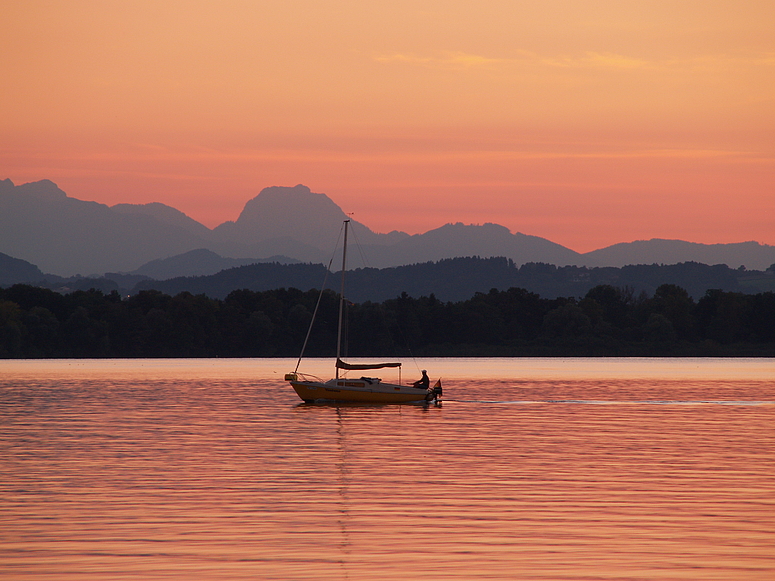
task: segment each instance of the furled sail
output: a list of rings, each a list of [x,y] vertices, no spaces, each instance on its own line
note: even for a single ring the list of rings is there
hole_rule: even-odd
[[[370,364],[353,364],[347,363],[337,358],[336,364],[336,368],[348,370],[363,370],[378,369],[390,367],[390,368],[401,367],[401,362],[378,363]]]

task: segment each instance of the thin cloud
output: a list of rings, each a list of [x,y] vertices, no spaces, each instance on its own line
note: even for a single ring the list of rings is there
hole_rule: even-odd
[[[644,60],[613,53],[605,53],[587,52],[585,57],[581,59],[582,64],[594,68],[617,69],[634,69],[655,68],[653,63]]]
[[[725,55],[711,55],[679,60],[649,60],[612,52],[585,51],[582,56],[565,55],[547,56],[524,50],[519,50],[516,57],[506,58],[496,58],[458,51],[446,51],[434,56],[426,56],[409,53],[397,53],[373,56],[374,61],[384,64],[402,64],[435,68],[515,67],[543,67],[584,70],[617,70],[621,71],[648,70],[709,70],[727,69],[734,66],[775,66],[775,53],[767,53],[745,57],[732,57]]]
[[[436,67],[474,67],[498,65],[538,65],[567,68],[610,68],[621,69],[650,68],[654,65],[647,61],[612,53],[604,53],[588,52],[582,57],[559,56],[555,57],[547,57],[525,50],[520,50],[517,57],[507,58],[495,58],[458,51],[447,51],[435,56],[422,56],[414,54],[400,53],[374,56],[374,60],[383,64],[400,63],[417,66]]]
[[[389,55],[383,55],[375,56],[374,60],[381,63],[404,63],[412,65],[426,66],[457,67],[468,67],[487,66],[495,64],[508,63],[509,59],[492,58],[460,51],[449,51],[441,53],[439,56],[420,56],[412,54],[396,53]]]

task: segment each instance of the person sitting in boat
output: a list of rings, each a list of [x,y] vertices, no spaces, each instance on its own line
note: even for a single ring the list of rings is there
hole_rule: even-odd
[[[422,370],[422,377],[418,380],[413,383],[413,387],[417,388],[428,389],[430,386],[430,380],[427,374],[426,370]]]

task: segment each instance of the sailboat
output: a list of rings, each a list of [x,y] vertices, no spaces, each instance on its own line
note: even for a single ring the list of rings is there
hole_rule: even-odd
[[[327,381],[298,372],[303,353],[304,347],[294,372],[286,374],[285,378],[304,402],[312,403],[316,400],[331,400],[351,402],[370,403],[397,404],[423,402],[434,402],[438,405],[442,390],[441,379],[437,380],[434,386],[426,385],[402,385],[400,373],[402,364],[398,362],[375,363],[371,364],[345,362],[341,358],[345,276],[349,219],[344,221],[344,238],[342,262],[341,289],[339,299],[339,307],[337,341],[337,352],[335,364],[335,377]],[[347,377],[347,371],[363,371],[376,370],[385,368],[397,368],[399,372],[398,383],[383,382],[381,378],[363,376],[356,378]]]

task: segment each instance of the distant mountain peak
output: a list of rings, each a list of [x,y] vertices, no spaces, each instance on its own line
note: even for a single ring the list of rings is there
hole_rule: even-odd
[[[294,220],[296,213],[302,212],[306,213],[312,211],[316,213],[323,212],[322,216],[341,215],[342,219],[346,218],[345,214],[326,194],[314,193],[306,186],[299,184],[293,187],[281,186],[273,186],[262,189],[259,194],[247,202],[236,222],[237,225],[249,223],[259,223],[278,220],[285,222]]]
[[[273,195],[285,195],[300,194],[298,195],[312,194],[310,188],[302,184],[298,184],[292,187],[288,186],[270,186],[263,188],[258,195],[268,196]],[[325,196],[325,194],[314,194],[315,195]]]
[[[48,200],[52,201],[59,200],[63,200],[68,197],[66,193],[58,187],[58,185],[52,181],[47,179],[23,184],[15,187],[15,192],[44,200]],[[8,181],[13,185],[13,182]]]
[[[619,267],[631,264],[649,264],[653,263],[674,264],[685,262],[696,262],[704,264],[725,264],[731,268],[745,266],[750,269],[765,269],[775,259],[775,247],[753,241],[709,244],[670,239],[653,238],[649,240],[638,240],[626,243],[619,243],[584,254],[581,263],[588,266],[614,266]]]
[[[448,223],[437,229],[440,230],[457,231],[472,230],[496,232],[504,234],[510,234],[510,230],[506,227],[495,223],[488,222],[481,224],[465,224],[461,222],[457,222],[453,223]]]
[[[177,209],[159,202],[150,202],[152,203],[138,204],[121,203],[111,206],[112,211],[128,215],[145,215],[153,218],[161,223],[179,227],[199,236],[206,236],[211,232],[209,228],[194,220],[184,213]]]
[[[332,248],[343,221],[348,218],[340,207],[324,194],[314,193],[306,186],[300,184],[293,187],[275,186],[265,188],[256,196],[247,202],[236,222],[225,222],[214,229],[213,233],[223,244],[240,243],[245,252],[255,255],[256,244],[274,241],[271,254],[289,254],[293,248],[277,241],[285,240],[305,245],[315,250],[315,260],[320,260],[320,249],[325,249],[324,255]],[[366,227],[353,221],[352,226],[358,230],[359,239],[365,244],[378,237]]]

